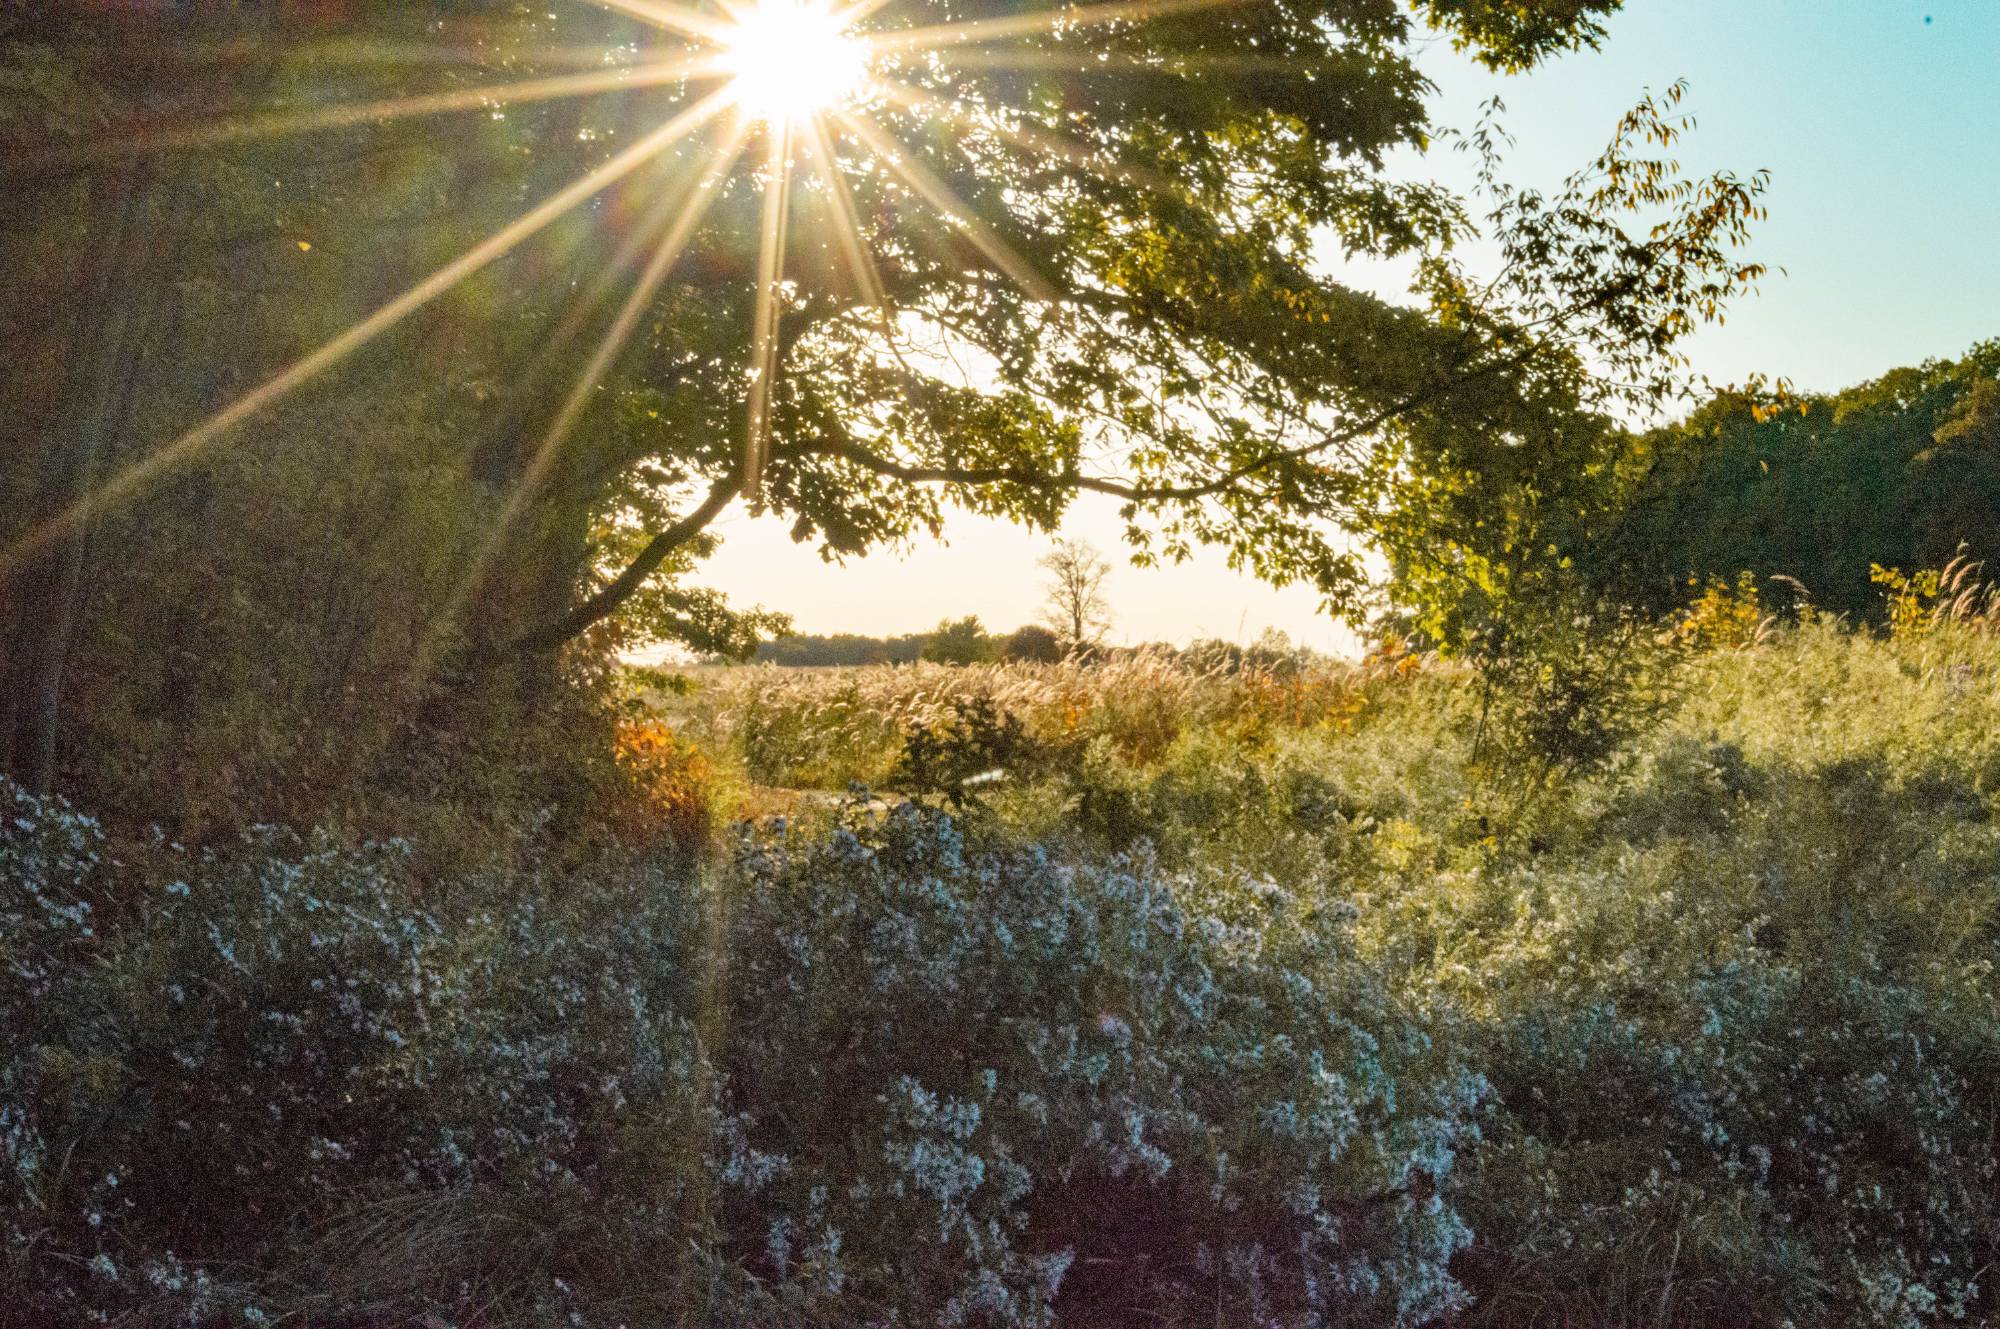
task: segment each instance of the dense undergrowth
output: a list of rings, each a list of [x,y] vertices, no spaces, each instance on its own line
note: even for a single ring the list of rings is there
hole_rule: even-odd
[[[2000,933],[2000,638],[1951,623],[1878,638],[1809,622],[1659,664],[1659,712],[1588,764],[1533,760],[1470,673],[1393,656],[1360,665],[1205,671],[1164,663],[713,674],[625,723],[620,757],[654,792],[626,815],[695,830],[787,799],[793,815],[721,832],[705,860],[660,847],[437,855],[418,846],[259,830],[197,850],[105,834],[74,809],[9,795],[0,851],[0,1274],[4,1322],[708,1325],[1069,1324],[1916,1325],[1989,1319],[2000,1238]],[[850,779],[899,793],[846,795]]]

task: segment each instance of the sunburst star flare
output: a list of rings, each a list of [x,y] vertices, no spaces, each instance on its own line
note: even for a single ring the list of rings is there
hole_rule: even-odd
[[[747,114],[766,123],[791,122],[808,118],[859,95],[867,83],[871,53],[865,41],[854,34],[845,16],[825,5],[798,0],[765,0],[740,11],[724,40],[720,65],[731,76],[730,95]]]

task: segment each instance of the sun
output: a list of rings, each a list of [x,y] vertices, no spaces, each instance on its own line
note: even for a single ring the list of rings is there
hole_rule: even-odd
[[[850,31],[842,16],[827,4],[801,0],[758,0],[737,10],[723,40],[722,66],[731,78],[730,98],[748,114],[771,125],[791,124],[854,99],[861,91],[868,75],[868,49],[864,42]]]

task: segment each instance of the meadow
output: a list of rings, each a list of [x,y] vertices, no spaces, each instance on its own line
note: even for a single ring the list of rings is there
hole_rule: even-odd
[[[1430,1251],[1470,1300],[1450,1315],[1466,1323],[1923,1323],[1983,1314],[1981,1282],[1992,1249],[1994,921],[2000,848],[1991,813],[2000,783],[2000,655],[1991,636],[1951,627],[1883,640],[1822,624],[1762,631],[1756,643],[1701,651],[1673,666],[1668,709],[1592,771],[1556,778],[1481,729],[1481,688],[1470,673],[1407,656],[1246,672],[1195,671],[1145,657],[1105,665],[724,672],[667,707],[756,787],[893,783],[911,726],[940,730],[971,749],[963,773],[1000,769],[980,701],[1024,722],[1012,745],[1026,778],[995,777],[955,796],[967,825],[1079,856],[1134,854],[1168,877],[1180,907],[1256,952],[1299,928],[1321,928],[1329,954],[1367,974],[1425,1052],[1397,1076],[1416,1113],[1447,1083],[1463,1095],[1432,1120],[1435,1170],[1401,1199],[1441,1198],[1464,1230]],[[1253,1110],[1259,1128],[1289,1138],[1297,1100],[1276,1095]],[[1316,996],[1329,1024],[1352,1018],[1336,997]],[[1286,976],[1323,981],[1326,958]]]
[[[657,845],[443,869],[408,845],[252,830],[231,846],[122,845],[63,805],[15,795],[6,853],[4,1016],[34,1052],[7,1064],[6,1276],[35,1294],[7,1322],[769,1324],[1923,1325],[1987,1319],[2000,1225],[1996,906],[2000,901],[2000,640],[1973,625],[1919,622],[1882,637],[1812,622],[1661,655],[1658,708],[1587,768],[1533,761],[1467,669],[1404,653],[1231,668],[1142,656],[1093,665],[709,670],[634,679],[619,750],[669,835]]]

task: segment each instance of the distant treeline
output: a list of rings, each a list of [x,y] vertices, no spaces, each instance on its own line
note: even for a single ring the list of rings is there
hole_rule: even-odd
[[[2000,338],[1976,344],[1960,359],[1926,361],[1831,394],[1722,390],[1678,423],[1639,433],[1582,434],[1563,466],[1539,456],[1511,474],[1494,469],[1484,489],[1429,496],[1430,515],[1414,518],[1392,545],[1386,612],[1375,626],[1421,646],[1474,652],[1516,630],[1533,609],[1569,598],[1569,613],[1615,609],[1647,618],[1670,614],[1749,577],[1768,609],[1782,616],[1805,606],[1859,625],[1884,628],[1890,610],[1882,579],[1955,565],[1967,578],[1990,580],[2000,573]]]
[[[1283,671],[1307,662],[1313,652],[1292,642],[1287,634],[1273,629],[1247,646],[1215,639],[1196,641],[1184,648],[1158,642],[1132,646],[1113,646],[1100,643],[1068,644],[1048,628],[1030,624],[1008,633],[988,633],[975,616],[942,622],[932,632],[880,637],[849,633],[792,635],[759,645],[755,661],[788,667],[847,667],[875,664],[907,664],[922,660],[953,664],[1012,662],[1058,663],[1075,653],[1099,661],[1142,654],[1174,659],[1197,668],[1228,672],[1248,668]]]
[[[889,637],[874,637],[850,633],[837,633],[832,635],[798,634],[759,644],[755,657],[758,662],[789,666],[851,666],[886,663],[909,663],[918,660],[927,634],[915,633]]]
[[[1098,655],[1110,649],[1094,643],[1068,644],[1046,627],[1030,624],[1004,634],[989,633],[975,615],[941,622],[932,632],[876,637],[848,633],[791,635],[758,646],[756,661],[799,667],[913,663],[919,659],[954,664],[1001,662],[1059,662],[1075,651]]]

